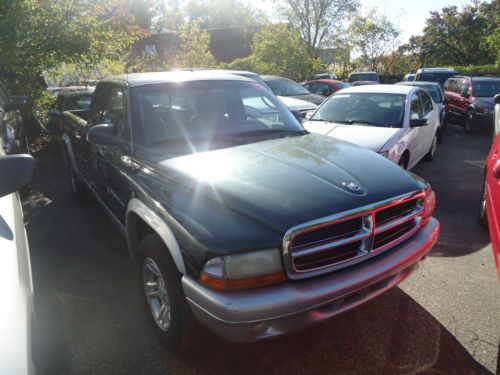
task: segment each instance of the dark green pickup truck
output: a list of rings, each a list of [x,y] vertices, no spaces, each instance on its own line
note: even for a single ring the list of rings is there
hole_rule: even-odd
[[[98,83],[88,114],[63,113],[64,141],[73,193],[78,201],[97,200],[127,237],[130,254],[142,276],[144,295],[155,332],[167,346],[174,347],[185,341],[193,318],[217,334],[232,342],[250,342],[296,331],[346,311],[386,291],[407,277],[427,255],[438,237],[439,223],[432,216],[436,198],[429,185],[381,156],[352,144],[308,133],[276,97],[265,87],[244,77],[216,72],[182,72],[136,74],[109,78]]]

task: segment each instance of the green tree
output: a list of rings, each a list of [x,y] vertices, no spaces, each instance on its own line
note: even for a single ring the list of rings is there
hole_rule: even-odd
[[[258,33],[254,36],[252,59],[256,68],[260,73],[282,75],[293,79],[300,80],[304,79],[309,74],[324,69],[324,65],[319,59],[314,57],[309,54],[307,45],[303,42],[300,32],[289,25],[283,24],[269,25],[265,27]]]
[[[495,31],[499,26],[500,1],[496,0],[490,3],[482,3],[478,1],[459,10],[456,6],[445,7],[439,12],[431,12],[421,36],[413,39],[411,48],[419,54],[419,59],[422,65],[427,66],[452,65],[477,65],[493,63],[498,55],[498,44],[495,44]]]
[[[377,64],[379,57],[394,50],[398,43],[399,31],[395,25],[389,21],[385,15],[381,15],[376,9],[371,9],[366,16],[359,16],[355,17],[351,24],[350,29],[353,44],[364,60],[364,64],[374,68]]]
[[[49,1],[25,0],[3,0],[0,9],[0,52],[2,56],[2,69],[4,74],[14,78],[15,88],[29,93],[40,79],[42,72],[55,68],[62,63],[72,63],[81,66],[94,64],[106,58],[118,58],[131,43],[138,37],[140,30],[135,24],[127,9],[120,0],[69,0]]]
[[[345,26],[347,21],[359,7],[359,0],[274,0],[279,6],[279,12],[280,16],[287,20],[293,27],[300,31],[301,37],[304,41],[308,52],[311,56],[319,57],[321,49],[333,47],[345,38],[346,32]]]

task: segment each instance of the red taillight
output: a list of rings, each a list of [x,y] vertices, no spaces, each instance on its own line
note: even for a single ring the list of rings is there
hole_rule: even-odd
[[[424,212],[422,220],[422,225],[425,225],[433,213],[436,205],[436,201],[435,194],[431,187],[430,186],[425,190]]]

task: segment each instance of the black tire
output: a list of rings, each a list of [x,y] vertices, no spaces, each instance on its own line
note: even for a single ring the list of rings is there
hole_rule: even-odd
[[[74,199],[78,204],[82,205],[86,205],[94,202],[94,198],[86,185],[80,179],[77,175],[70,161],[69,160],[67,166],[68,172],[69,184],[72,195]]]
[[[196,322],[188,305],[181,284],[181,276],[169,254],[168,250],[161,239],[154,233],[146,236],[139,244],[139,253],[137,265],[139,276],[141,282],[144,299],[144,303],[148,318],[155,334],[161,343],[169,350],[173,352],[182,352],[189,348],[196,340],[191,339],[197,326]],[[164,303],[165,293],[160,291],[166,291],[166,297],[168,301],[168,316],[169,322],[159,319]],[[163,282],[156,278],[157,289],[158,293],[155,292],[154,279],[151,279],[151,266],[160,272]],[[149,288],[150,293],[156,293],[153,297],[148,297],[145,291]]]
[[[408,153],[405,152],[401,157],[398,163],[398,165],[402,168],[406,170],[408,167],[409,160],[409,156]]]
[[[437,144],[441,144],[443,140],[443,128],[441,127],[442,128],[438,128],[436,135],[437,133]]]
[[[424,157],[423,160],[429,162],[434,160],[437,146],[437,133],[435,134],[428,152],[427,153]]]
[[[474,111],[472,110],[468,110],[466,114],[464,125],[465,129],[468,134],[473,134],[476,132],[476,128],[474,122]]]
[[[488,228],[488,224],[486,210],[486,184],[483,184],[480,203],[478,213],[478,222],[480,226],[487,229]]]

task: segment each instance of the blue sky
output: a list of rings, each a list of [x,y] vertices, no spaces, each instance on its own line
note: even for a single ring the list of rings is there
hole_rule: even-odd
[[[360,0],[364,8],[369,8],[376,7],[390,19],[394,24],[398,25],[401,32],[401,42],[406,42],[411,35],[417,35],[421,33],[425,25],[425,21],[428,17],[430,11],[440,10],[446,6],[455,5],[460,8],[465,5],[470,4],[472,0],[418,0],[414,1],[410,0]],[[249,3],[263,9],[272,16],[272,2],[268,0],[245,0]]]

